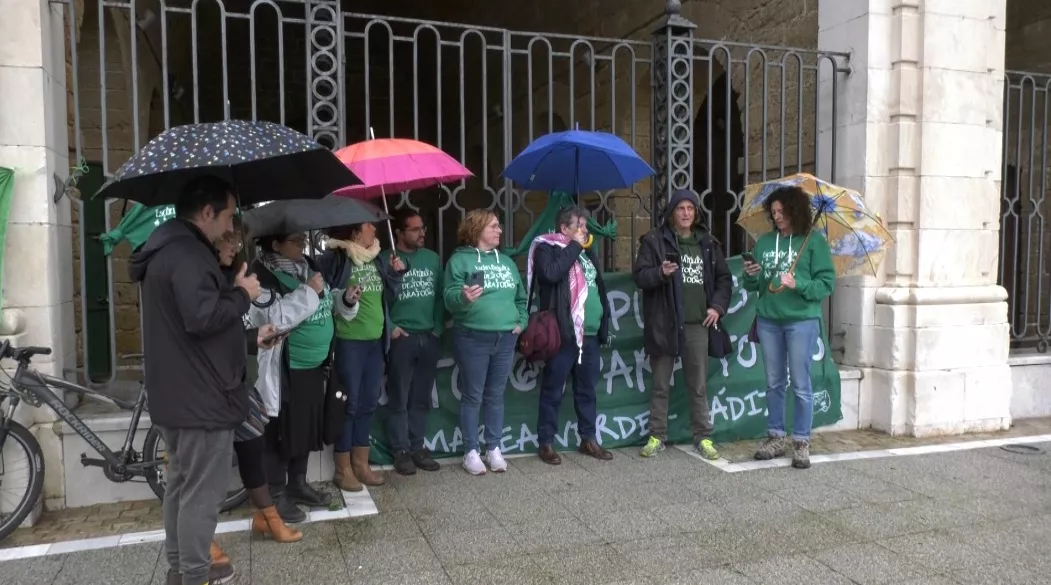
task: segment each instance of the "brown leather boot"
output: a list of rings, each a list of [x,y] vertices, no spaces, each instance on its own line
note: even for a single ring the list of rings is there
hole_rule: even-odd
[[[252,522],[252,532],[265,536],[270,536],[275,542],[284,543],[293,543],[302,540],[302,533],[299,531],[286,525],[278,513],[275,506],[271,505],[269,507],[259,510],[253,515]]]
[[[613,454],[610,452],[604,449],[594,440],[587,440],[582,442],[578,449],[580,453],[593,457],[600,460],[609,460],[613,459]]]
[[[538,455],[543,462],[553,465],[560,465],[562,461],[560,455],[554,450],[552,445],[541,445]]]
[[[232,562],[229,557],[217,543],[217,542],[213,540],[210,547],[210,553],[213,566],[218,565],[228,565]]]
[[[378,486],[383,485],[385,481],[381,473],[374,472],[369,465],[369,447],[353,447],[351,455],[351,461],[354,474],[360,482],[368,486]]]
[[[351,452],[334,452],[335,471],[333,480],[336,486],[345,491],[356,492],[362,491],[363,487],[356,477],[352,469],[351,456]]]

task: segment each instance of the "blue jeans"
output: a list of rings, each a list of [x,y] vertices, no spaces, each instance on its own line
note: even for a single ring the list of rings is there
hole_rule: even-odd
[[[376,408],[381,392],[384,369],[383,339],[366,341],[338,339],[335,345],[335,365],[347,397],[343,431],[333,450],[337,452],[346,452],[355,447],[370,447],[370,433],[373,414]]]
[[[786,389],[790,378],[794,398],[792,440],[810,440],[813,417],[813,398],[810,375],[813,355],[820,332],[820,321],[816,319],[788,322],[771,321],[760,317],[757,321],[757,333],[763,354],[767,384],[766,397],[768,416],[768,435],[782,437],[786,436],[785,419]]]
[[[453,331],[453,349],[459,372],[460,404],[460,427],[463,438],[465,453],[479,449],[479,408],[484,422],[484,440],[486,449],[494,449],[500,446],[503,427],[504,393],[513,364],[518,336],[509,332],[486,332],[456,326]]]
[[[578,433],[582,441],[596,440],[595,422],[597,417],[596,396],[596,387],[600,370],[599,345],[596,336],[584,337],[582,352],[574,343],[563,343],[559,353],[545,364],[542,372],[538,418],[538,440],[541,445],[551,445],[557,430],[558,415],[567,379],[572,375],[574,407],[577,415]]]

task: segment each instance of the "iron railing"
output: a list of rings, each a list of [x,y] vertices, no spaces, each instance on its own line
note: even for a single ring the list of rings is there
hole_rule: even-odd
[[[690,24],[672,10],[650,40],[618,39],[518,31],[484,26],[343,12],[337,0],[85,0],[81,14],[67,1],[73,158],[93,164],[106,176],[150,138],[172,125],[235,118],[272,120],[303,131],[332,148],[366,139],[369,135],[411,137],[433,143],[462,161],[477,176],[461,183],[391,196],[390,205],[417,208],[429,225],[429,244],[445,256],[455,244],[455,231],[466,210],[485,206],[501,213],[508,244],[516,244],[546,206],[547,193],[522,192],[499,175],[514,155],[540,134],[576,127],[615,132],[654,164],[658,178],[625,189],[579,195],[579,201],[603,222],[617,220],[618,238],[600,245],[606,269],[629,269],[638,238],[654,224],[669,188],[691,187],[700,193],[708,225],[732,255],[748,244],[733,224],[744,184],[803,170],[834,180],[834,101],[836,80],[847,71],[847,54],[695,39]],[[122,265],[129,250],[120,247],[112,259],[98,259],[93,238],[118,223],[124,203],[107,201],[100,210],[80,200],[75,205],[78,230],[82,364],[92,363],[91,354],[108,353],[111,368],[93,379],[100,382],[116,374],[116,354],[138,349],[137,319],[130,316],[138,299]],[[92,341],[90,315],[103,316],[117,332],[106,343]],[[819,167],[818,152],[830,153]]]
[[[1048,135],[1051,130],[1049,114],[1049,92],[1051,88],[1051,76],[1037,73],[1008,71],[1005,78],[1002,178],[998,281],[1008,291],[1008,305],[1012,347],[1033,347],[1041,353],[1047,352],[1051,330],[1051,233],[1047,221],[1051,214],[1051,200],[1047,197],[1050,178],[1048,167],[1051,153]]]

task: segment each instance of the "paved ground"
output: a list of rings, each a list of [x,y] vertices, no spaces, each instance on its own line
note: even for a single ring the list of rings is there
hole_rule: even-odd
[[[304,543],[282,546],[241,533],[220,537],[241,572],[238,583],[287,585],[297,583],[497,584],[502,583],[648,584],[676,583],[763,584],[1015,584],[1048,582],[1051,561],[1046,554],[1051,526],[1051,454],[1017,455],[993,448],[938,454],[826,463],[805,472],[786,468],[728,474],[674,449],[653,460],[639,460],[633,450],[620,451],[612,462],[600,462],[569,454],[560,468],[548,467],[534,458],[515,459],[507,475],[471,478],[455,467],[410,478],[392,477],[389,485],[373,491],[381,514],[362,519],[307,525]],[[0,583],[37,584],[67,583],[162,584],[165,567],[157,544],[0,563]]]
[[[0,544],[0,549],[12,547],[154,530],[162,528],[162,512],[159,500],[92,506],[46,513],[34,527],[17,530]],[[1004,432],[918,439],[907,437],[896,437],[870,430],[815,434],[812,448],[813,455],[840,453],[982,440],[986,439],[1046,435],[1051,434],[1051,418],[1018,420],[1009,431]],[[751,461],[757,444],[756,440],[717,445],[721,454],[732,462]],[[221,516],[221,521],[246,517],[253,511],[246,505]]]

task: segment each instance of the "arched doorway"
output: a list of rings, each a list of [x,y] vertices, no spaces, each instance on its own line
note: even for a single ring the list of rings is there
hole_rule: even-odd
[[[694,189],[702,196],[703,219],[712,233],[723,245],[727,255],[737,254],[748,248],[747,233],[734,223],[738,215],[738,199],[745,185],[743,172],[744,146],[744,132],[738,94],[730,85],[729,79],[724,71],[711,85],[711,90],[702,103],[696,115],[694,125]]]

